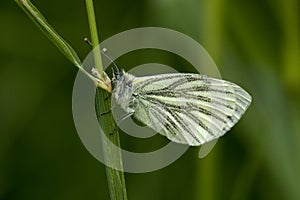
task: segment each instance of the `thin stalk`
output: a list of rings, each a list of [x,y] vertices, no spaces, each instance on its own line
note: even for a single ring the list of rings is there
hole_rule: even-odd
[[[110,92],[111,92],[111,85],[110,80],[107,75],[103,72],[100,77],[97,77],[97,78],[93,76],[89,73],[82,67],[82,63],[74,49],[63,39],[47,21],[46,19],[32,3],[28,0],[15,0],[16,2],[23,10],[28,16],[48,38],[64,55],[67,59],[73,63],[81,71],[92,80],[94,81],[97,86],[102,88]],[[101,62],[101,58],[100,56],[100,60]]]
[[[118,163],[115,165],[123,167],[122,160],[120,140],[118,130],[116,129],[116,125],[112,116],[111,113],[104,115],[100,114],[106,112],[111,109],[110,100],[106,97],[110,97],[109,92],[105,91],[100,88],[97,88],[96,97],[95,99],[96,113],[98,117],[100,126],[101,126],[106,136],[112,142],[118,147],[117,152],[113,149],[102,140],[102,144],[104,156],[108,163]],[[124,172],[106,166],[106,173],[108,186],[111,200],[127,200],[127,194],[125,180]],[[97,69],[101,76],[107,76],[103,70],[103,69],[100,51],[98,44],[99,44],[97,29],[94,11],[93,0],[86,0],[86,7],[88,15],[88,18],[91,35],[92,46],[97,49],[94,49],[95,68]]]
[[[110,102],[112,101],[106,99],[109,95],[109,93],[97,87],[96,94],[95,102],[96,108],[96,113],[101,127],[107,138],[118,147],[118,150],[113,149],[110,145],[105,142],[108,140],[101,140],[101,144],[103,148],[103,152],[105,161],[105,163],[110,163],[114,166],[118,166],[118,168],[123,168],[121,150],[120,152],[121,147],[120,142],[118,130],[116,129],[116,125],[114,122],[113,116],[110,114],[100,115],[106,112],[111,108]],[[127,200],[127,194],[125,181],[124,172],[106,166],[106,174],[110,197],[111,200]]]
[[[94,51],[95,66],[99,73],[102,74],[103,72],[102,60],[99,47],[99,41],[98,37],[97,26],[95,18],[95,14],[94,10],[93,1],[91,0],[86,0],[86,6],[88,18],[90,30],[92,45],[93,49],[94,47],[93,53]]]

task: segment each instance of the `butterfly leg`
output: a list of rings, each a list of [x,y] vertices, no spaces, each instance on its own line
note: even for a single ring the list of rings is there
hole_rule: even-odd
[[[112,109],[116,106],[112,106],[108,111],[101,113],[100,112],[100,116],[103,116],[112,112]],[[108,97],[107,96],[107,98],[108,98]]]
[[[108,111],[100,113],[100,117],[104,116],[112,112],[112,108],[111,107]],[[114,123],[114,128],[113,129],[109,134],[109,135],[113,135],[117,129],[116,123],[115,125]]]
[[[129,113],[123,116],[119,119],[116,121],[116,125],[114,127],[113,131],[110,133],[108,134],[113,135],[116,130],[117,130],[117,126],[123,121],[127,118],[131,116],[133,113]]]
[[[109,133],[109,135],[113,135],[117,129],[117,126],[115,125],[113,130]]]
[[[128,113],[126,114],[120,118],[121,119],[116,120],[116,125],[115,125],[113,130],[111,130],[113,131],[108,134],[113,135],[116,130],[117,130],[117,126],[123,121],[127,118],[131,116],[133,113]]]
[[[123,121],[135,113],[133,112],[129,112],[131,113],[127,113],[117,120],[116,124],[118,125]]]
[[[111,113],[112,110],[110,108],[108,111],[101,113],[100,112],[100,116],[103,116],[107,114]]]
[[[107,101],[111,96],[111,94],[108,94],[107,97],[105,97],[104,101]]]

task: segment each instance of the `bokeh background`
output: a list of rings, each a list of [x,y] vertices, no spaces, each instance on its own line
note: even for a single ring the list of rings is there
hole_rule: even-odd
[[[201,161],[197,156],[199,148],[190,148],[181,158],[171,165],[158,171],[141,174],[125,173],[129,200],[203,199],[207,200],[224,199],[300,199],[300,89],[299,0],[269,0],[265,1],[253,0],[200,0],[121,0],[95,0],[96,12],[101,40],[128,29],[146,26],[155,26],[173,29],[188,35],[204,46],[217,64],[224,78],[243,86],[253,97],[253,103],[239,123],[225,136],[220,139],[211,153]],[[0,56],[1,60],[0,75],[0,200],[46,199],[109,199],[104,166],[91,156],[82,144],[76,132],[72,116],[71,99],[73,83],[77,70],[47,39],[22,11],[14,1],[2,1],[0,8]],[[84,1],[76,0],[65,0],[33,1],[52,26],[73,46],[82,60],[91,49],[83,42],[83,38],[89,36],[89,32]],[[173,66],[182,72],[193,70],[185,62],[165,52],[145,50],[131,53],[118,60],[119,65],[128,70],[132,66],[150,62],[159,62]],[[121,134],[122,146],[139,151],[146,151],[166,142],[164,138],[157,136],[152,140],[137,140]]]

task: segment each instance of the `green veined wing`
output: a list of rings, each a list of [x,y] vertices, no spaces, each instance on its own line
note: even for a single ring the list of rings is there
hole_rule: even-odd
[[[194,74],[175,73],[173,74],[164,74],[152,76],[139,77],[135,77],[132,85],[132,89],[134,98],[134,117],[155,130],[159,132],[174,142],[192,145],[200,145],[224,135],[241,117],[251,102],[251,96],[244,90],[236,84],[226,81],[218,79],[210,78],[204,75]]]

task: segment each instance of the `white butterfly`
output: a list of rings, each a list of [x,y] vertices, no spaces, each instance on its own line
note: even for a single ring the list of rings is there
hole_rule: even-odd
[[[132,115],[137,119],[174,142],[195,146],[200,145],[218,138],[226,133],[241,117],[251,103],[251,96],[244,90],[236,84],[226,81],[218,79],[210,78],[204,75],[188,73],[175,73],[141,77],[137,77],[120,70],[114,71],[114,76],[112,80],[114,87],[112,94],[116,102],[128,115]]]

